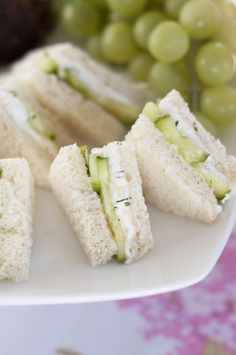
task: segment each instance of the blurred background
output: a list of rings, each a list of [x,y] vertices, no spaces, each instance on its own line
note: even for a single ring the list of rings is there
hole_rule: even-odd
[[[236,116],[236,91],[233,86],[233,81],[235,77],[236,25],[236,9],[234,1],[224,0],[69,0],[11,0],[10,5],[8,0],[2,0],[0,16],[0,63],[6,64],[20,57],[27,51],[37,46],[50,42],[72,41],[87,50],[94,59],[119,71],[123,75],[129,76],[131,80],[147,82],[156,93],[158,97],[162,97],[173,88],[179,90],[188,102],[200,121],[215,135],[234,121]]]

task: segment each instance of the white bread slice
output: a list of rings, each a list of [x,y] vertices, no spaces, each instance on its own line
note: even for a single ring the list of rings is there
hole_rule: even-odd
[[[58,115],[48,109],[46,106],[40,105],[37,99],[28,85],[24,75],[20,75],[8,74],[1,82],[5,88],[15,92],[29,112],[34,112],[40,119],[47,129],[55,135],[55,142],[59,145],[57,146],[62,146],[74,143],[78,141],[81,142],[82,138],[78,137],[72,129],[64,124]]]
[[[21,157],[25,157],[28,161],[32,170],[37,185],[44,187],[49,187],[48,178],[48,173],[51,163],[56,155],[57,153],[57,147],[49,141],[46,145],[42,144],[41,143],[40,139],[36,141],[33,137],[26,132],[17,126],[12,116],[7,112],[0,98],[0,132],[1,136],[0,153],[0,158],[5,158],[7,157],[12,158]]]
[[[222,144],[219,139],[215,139],[202,125],[195,117],[191,112],[187,104],[181,96],[176,90],[172,90],[169,94],[164,97],[159,103],[160,110],[165,114],[169,114],[174,116],[176,120],[181,120],[194,129],[195,133],[201,140],[205,148],[210,154],[213,164],[222,174],[226,176],[233,186],[236,182],[236,159],[233,155],[228,155],[225,148]]]
[[[136,158],[134,146],[129,142],[124,141],[119,145],[119,149],[121,160],[122,167],[125,172],[128,183],[130,193],[131,201],[130,208],[131,210],[133,223],[136,229],[136,234],[134,240],[133,238],[129,244],[129,252],[130,254],[127,258],[126,263],[128,264],[141,257],[150,249],[154,246],[154,241],[152,235],[150,223],[149,216],[145,202],[142,189],[142,183],[140,175]]]
[[[22,281],[28,279],[32,244],[32,228],[33,180],[29,166],[27,162],[24,158],[17,158],[15,159],[4,159],[0,160],[0,247],[0,279],[7,279],[15,281]]]
[[[32,93],[37,101],[39,106],[43,107],[50,111],[61,122],[79,137],[83,137],[88,144],[93,143],[98,145],[102,145],[114,139],[120,139],[125,134],[126,130],[122,124],[110,114],[104,110],[94,102],[84,97],[78,92],[72,89],[53,75],[48,75],[44,73],[36,67],[30,70],[21,77],[24,82]]]
[[[107,263],[116,252],[116,246],[114,242],[109,228],[107,224],[101,203],[99,198],[92,188],[90,178],[88,177],[83,156],[81,155],[80,150],[76,144],[61,148],[57,156],[51,166],[49,176],[49,181],[54,192],[71,223],[77,237],[81,243],[89,261],[94,266]]]
[[[168,143],[163,135],[148,118],[141,114],[129,133],[125,139],[134,143],[135,148],[144,190],[146,196],[148,200],[157,207],[163,210],[173,212],[178,215],[195,219],[208,223],[212,223],[217,217],[223,208],[218,205],[214,194],[200,174],[194,170],[190,165],[186,163],[178,153],[176,146]]]

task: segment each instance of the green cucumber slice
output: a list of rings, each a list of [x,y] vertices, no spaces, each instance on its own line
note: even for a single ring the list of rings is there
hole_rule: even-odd
[[[143,109],[142,113],[149,118],[152,122],[156,122],[158,118],[163,116],[163,115],[159,109],[159,108],[156,104],[152,102],[147,102],[149,103],[146,103]]]
[[[91,179],[91,183],[94,191],[98,193],[102,192],[101,191],[101,183],[98,170],[97,163],[97,157],[95,154],[91,154],[89,157],[89,170]]]
[[[64,71],[64,81],[73,89],[81,93],[86,96],[89,96],[90,92],[89,88],[80,80],[73,69],[69,68],[65,68]]]
[[[141,110],[140,108],[134,105],[117,101],[114,99],[110,97],[101,97],[97,96],[96,98],[94,95],[93,99],[105,109],[112,114],[119,118],[120,121],[127,125],[129,125],[133,124],[136,120]]]
[[[55,61],[46,53],[45,52],[40,63],[40,66],[43,71],[48,74],[58,74],[59,70],[59,67]]]
[[[203,162],[207,159],[209,155],[207,151],[202,151],[193,141],[181,133],[177,128],[175,123],[169,115],[167,115],[159,118],[155,121],[155,125],[163,134],[169,143],[174,144],[177,146],[180,153],[186,161],[191,164],[195,164]]]
[[[55,141],[55,134],[54,134],[48,130],[38,116],[34,114],[33,114],[28,118],[28,122],[33,129],[42,136],[52,141]]]
[[[207,169],[200,165],[199,165],[194,168],[202,175],[202,176],[206,181],[211,188],[212,188],[215,195],[218,201],[219,201],[223,200],[230,191],[230,190],[226,183],[215,174]]]
[[[139,108],[134,105],[126,103],[123,103],[114,99],[110,97],[106,97],[95,94],[78,76],[77,72],[72,68],[64,68],[64,80],[70,87],[84,95],[90,98],[106,110],[112,114],[116,116],[124,123],[128,125],[132,124],[137,118],[140,112],[140,108]]]
[[[114,207],[111,200],[110,192],[109,179],[110,181],[109,174],[109,167],[108,158],[97,157],[97,167],[101,185],[101,190],[100,195],[103,206],[107,219],[109,225],[113,235],[114,240],[117,246],[117,258],[120,262],[124,262],[126,260],[125,245],[125,241],[122,229],[119,221],[116,215]]]
[[[88,145],[82,145],[84,146],[80,146],[79,148],[82,155],[85,161],[86,167],[88,167],[89,157],[87,146]]]

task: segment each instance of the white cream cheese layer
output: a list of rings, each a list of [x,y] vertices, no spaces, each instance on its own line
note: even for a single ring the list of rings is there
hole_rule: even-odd
[[[130,102],[127,97],[126,97],[109,86],[109,87],[101,83],[101,81],[97,79],[96,75],[84,65],[81,65],[76,61],[67,57],[67,56],[60,53],[56,51],[48,49],[49,56],[54,60],[61,69],[70,69],[77,75],[78,79],[85,83],[93,93],[95,95],[109,99],[109,98],[123,104],[130,104]]]
[[[39,143],[44,146],[47,146],[48,149],[52,149],[52,146],[54,149],[54,144],[51,142],[46,138],[37,133],[31,126],[28,121],[30,114],[26,109],[24,106],[14,93],[0,86],[0,99],[4,108],[12,118],[16,124],[20,129],[24,131],[28,134],[35,140]]]
[[[8,113],[14,120],[15,122],[20,128],[25,129],[28,125],[27,120],[28,122],[29,115],[28,113],[22,104],[12,91],[11,92],[1,87],[0,88],[0,97],[5,109]],[[27,127],[27,130],[31,130],[30,127]]]
[[[125,239],[125,248],[126,256],[131,256],[130,250],[132,241],[136,234],[136,228],[132,220],[132,212],[130,206],[132,204],[132,200],[130,194],[128,180],[127,182],[125,171],[122,169],[120,153],[119,152],[119,142],[113,142],[102,148],[96,148],[92,150],[92,153],[98,156],[104,157],[109,159],[110,186],[110,192],[112,203],[116,213],[117,217],[120,221],[124,235]]]

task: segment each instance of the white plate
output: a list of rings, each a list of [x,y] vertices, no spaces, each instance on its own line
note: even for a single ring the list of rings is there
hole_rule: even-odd
[[[212,226],[206,225],[199,222],[182,219],[170,214],[164,213],[149,207],[153,233],[156,243],[155,247],[145,257],[130,265],[120,265],[114,261],[106,265],[95,268],[90,267],[81,250],[79,244],[61,210],[51,193],[40,189],[37,194],[37,206],[31,272],[31,276],[28,282],[16,284],[5,282],[0,283],[0,305],[43,304],[49,304],[111,300],[156,294],[179,289],[193,284],[203,279],[211,270],[222,252],[234,225],[236,213],[236,203],[233,198],[227,203],[221,216]],[[234,142],[234,139],[227,134],[227,143]]]

